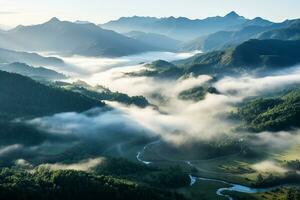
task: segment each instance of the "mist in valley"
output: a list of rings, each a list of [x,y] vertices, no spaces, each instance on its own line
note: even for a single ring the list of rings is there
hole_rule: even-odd
[[[300,200],[300,20],[296,18],[299,4],[287,1],[279,4],[254,0],[250,2],[220,2],[217,7],[210,1],[181,3],[175,1],[171,4],[163,1],[147,3],[133,0],[122,4],[113,1],[71,2],[52,1],[40,3],[29,0],[25,3],[12,1],[1,4],[0,43],[0,199],[33,200],[71,199],[86,200],[104,199],[115,200],[177,200],[210,199],[237,200],[241,199],[262,200],[275,199]]]
[[[132,160],[136,159],[136,153],[149,143],[160,140],[160,146],[156,146],[168,155],[169,149],[181,150],[191,155],[181,159],[192,160],[201,160],[207,152],[199,152],[198,144],[217,143],[225,139],[236,143],[237,149],[244,144],[251,148],[262,148],[266,151],[277,153],[282,151],[293,143],[299,142],[299,131],[284,133],[261,132],[254,135],[244,130],[239,131],[240,121],[230,119],[230,113],[234,112],[237,106],[249,99],[282,90],[289,86],[300,83],[300,71],[295,68],[291,71],[287,70],[281,71],[265,77],[257,77],[245,74],[241,77],[227,76],[216,79],[209,75],[189,75],[176,80],[161,80],[149,77],[136,77],[126,76],[126,73],[138,71],[145,68],[145,64],[158,59],[164,59],[170,61],[187,58],[195,54],[197,52],[174,54],[176,53],[157,52],[113,59],[109,58],[71,57],[61,57],[70,68],[66,67],[62,69],[58,66],[52,68],[69,76],[68,82],[84,81],[92,86],[100,85],[108,88],[113,91],[125,93],[131,96],[142,95],[149,100],[150,106],[143,108],[132,105],[130,106],[115,102],[106,101],[107,108],[96,108],[80,113],[73,112],[63,113],[31,119],[22,122],[40,131],[48,137],[40,143],[33,146],[25,146],[21,144],[17,144],[1,147],[0,152],[0,157],[18,160],[22,159],[30,164],[47,166],[54,169],[90,169],[83,167],[85,162],[90,166],[96,165],[98,157],[107,155],[127,158]],[[218,93],[207,93],[203,99],[198,101],[180,99],[179,94],[183,91],[208,84],[217,89]],[[83,147],[87,153],[77,157],[78,164],[74,163],[69,165],[61,164],[64,158],[56,158],[57,155],[70,150],[76,154],[76,148]],[[253,169],[260,171],[272,165],[277,166],[274,161],[266,159],[253,165]],[[53,164],[45,165],[44,162]],[[54,138],[47,136],[51,134]],[[56,150],[47,151],[52,148]],[[53,155],[53,159],[48,158]]]

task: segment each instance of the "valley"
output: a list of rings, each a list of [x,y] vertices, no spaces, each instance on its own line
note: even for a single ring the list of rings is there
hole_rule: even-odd
[[[101,24],[92,23],[84,20],[70,21],[54,17],[45,22],[29,25],[20,25],[12,29],[0,31],[0,199],[34,200],[63,199],[80,199],[93,200],[101,198],[116,200],[191,200],[195,199],[210,200],[298,200],[300,196],[300,44],[299,18],[277,22],[259,17],[247,18],[232,11],[227,14],[200,19],[191,19],[184,17],[124,17]]]

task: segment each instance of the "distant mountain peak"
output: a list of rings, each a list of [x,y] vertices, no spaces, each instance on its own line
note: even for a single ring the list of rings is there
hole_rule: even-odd
[[[235,11],[233,11],[229,13],[224,17],[237,18],[242,16],[238,15]]]
[[[22,25],[18,25],[18,26],[11,30],[19,30],[24,28],[26,26]]]
[[[265,20],[261,17],[256,17],[252,20]]]
[[[48,22],[52,23],[56,23],[61,21],[56,17],[51,18]]]

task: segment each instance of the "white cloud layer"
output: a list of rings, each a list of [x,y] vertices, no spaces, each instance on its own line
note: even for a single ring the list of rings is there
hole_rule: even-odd
[[[204,100],[196,102],[179,100],[177,96],[179,92],[198,86],[205,84],[213,78],[205,74],[197,77],[191,76],[185,79],[180,79],[176,81],[160,81],[147,77],[131,77],[123,76],[125,72],[130,72],[142,69],[144,64],[136,64],[141,61],[152,61],[158,58],[167,58],[170,60],[182,57],[181,55],[163,53],[160,55],[151,53],[117,59],[111,59],[103,60],[95,58],[68,58],[68,62],[86,72],[86,75],[76,77],[94,85],[103,85],[113,90],[122,92],[132,95],[143,95],[152,102],[158,105],[159,110],[154,109],[149,107],[144,109],[133,106],[125,106],[121,104],[108,102],[115,110],[107,111],[96,109],[83,113],[63,113],[41,118],[35,119],[29,122],[40,128],[51,132],[63,134],[92,135],[103,135],[111,132],[121,134],[122,132],[131,133],[144,133],[161,136],[163,139],[176,143],[205,139],[209,139],[220,134],[230,134],[234,124],[228,122],[223,116],[233,109],[235,104],[242,102],[245,98],[259,95],[266,92],[282,89],[288,85],[296,84],[300,83],[300,72],[296,70],[283,72],[264,77],[242,76],[244,77],[226,77],[212,84],[222,94],[207,94]],[[166,101],[160,102],[153,98],[153,93],[159,93]],[[274,143],[284,144],[285,138],[277,137],[273,137]],[[259,136],[262,142],[267,139],[267,134],[261,133]]]
[[[53,170],[70,170],[85,171],[89,171],[91,170],[102,163],[104,160],[105,162],[105,158],[96,158],[94,159],[90,159],[82,161],[78,163],[68,164],[54,163],[56,164],[45,164],[39,165],[39,167],[44,168],[50,169]]]

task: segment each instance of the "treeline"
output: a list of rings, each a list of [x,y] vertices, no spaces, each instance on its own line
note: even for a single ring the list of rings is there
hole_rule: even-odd
[[[0,199],[47,200],[74,199],[72,200],[81,199],[91,200],[98,199],[123,200],[131,199],[132,200],[169,200],[184,199],[184,197],[178,194],[166,190],[149,187],[129,181],[123,179],[119,179],[108,176],[98,175],[79,171],[65,170],[52,171],[44,169],[39,169],[32,172],[16,169],[10,169],[6,168],[0,170]]]
[[[0,91],[1,95],[0,102],[0,112],[2,118],[7,117],[5,118],[13,119],[19,117],[28,117],[48,115],[61,112],[77,111],[79,112],[87,110],[93,107],[99,106],[103,106],[104,104],[100,102],[77,93],[61,89],[50,87],[39,83],[29,78],[19,75],[0,71]]]
[[[292,170],[299,171],[300,171],[300,160],[290,160],[292,161],[287,161],[286,163],[286,167]]]
[[[289,189],[286,196],[286,200],[299,200],[300,198],[300,188],[292,188],[290,189]]]
[[[265,131],[276,131],[287,130],[296,127],[300,126],[299,120],[300,116],[300,89],[295,89],[282,96],[271,98],[262,98],[251,101],[247,103],[243,106],[239,108],[235,116],[244,122],[243,128],[256,132]]]
[[[178,166],[174,166],[167,169],[161,170],[157,173],[151,174],[150,178],[147,182],[154,186],[165,188],[171,188],[173,189],[182,187],[187,186],[190,184],[190,179],[188,175],[179,167]]]
[[[106,100],[109,101],[114,101],[128,105],[135,105],[143,108],[148,106],[150,104],[146,98],[142,96],[130,96],[126,94],[118,92],[113,92],[110,90],[106,88],[101,87],[101,89],[97,90],[97,88],[94,88],[90,86],[85,83],[80,84],[76,83],[72,84],[61,82],[57,82],[53,85],[60,87],[79,93],[89,98],[100,101]]]
[[[159,170],[156,168],[149,167],[141,164],[132,162],[128,160],[121,158],[106,158],[101,164],[95,168],[95,172],[98,174],[108,175],[112,176],[127,177],[128,175],[137,174],[143,174]]]
[[[219,93],[216,88],[212,87],[209,87],[199,86],[191,89],[185,90],[179,93],[178,97],[180,98],[178,99],[187,100],[199,101],[203,100],[208,93],[213,94],[219,94]]]
[[[188,186],[190,183],[190,179],[187,173],[182,170],[179,166],[175,166],[163,169],[143,165],[138,163],[132,162],[122,158],[108,158],[103,162],[94,170],[97,174],[101,174],[105,175],[114,176],[143,183],[153,187],[172,189]]]
[[[279,176],[275,176],[272,174],[266,177],[264,177],[260,174],[258,175],[256,180],[255,183],[252,184],[253,187],[262,188],[266,188],[283,185],[288,184],[294,184],[300,183],[300,175],[295,171],[288,171],[283,175]]]

